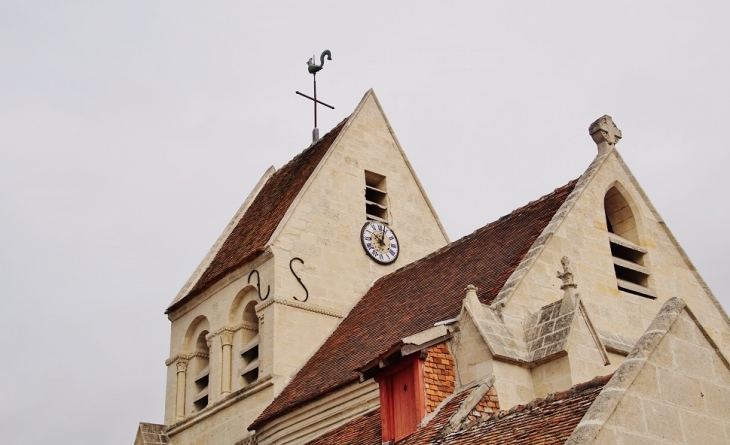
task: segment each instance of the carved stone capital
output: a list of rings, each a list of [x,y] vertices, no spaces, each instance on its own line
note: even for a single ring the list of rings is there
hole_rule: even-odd
[[[220,333],[221,343],[224,346],[228,345],[229,346],[233,344],[233,338],[234,332],[230,330],[225,330]]]
[[[176,364],[177,370],[178,373],[187,371],[188,361],[184,359],[179,359]]]
[[[589,126],[589,133],[598,146],[599,150],[613,147],[622,137],[622,132],[615,124],[610,116],[604,115]]]

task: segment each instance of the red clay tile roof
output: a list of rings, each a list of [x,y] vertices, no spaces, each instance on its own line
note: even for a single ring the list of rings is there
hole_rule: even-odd
[[[526,405],[519,405],[506,412],[502,411],[484,417],[470,428],[452,433],[432,443],[453,445],[470,444],[529,445],[527,444],[555,445],[564,444],[610,378],[610,376],[597,377],[588,382],[574,386],[569,390],[552,394],[543,399],[538,399]]]
[[[380,408],[355,419],[323,435],[316,439],[305,444],[306,445],[333,445],[337,444],[358,445],[381,445],[381,427]]]
[[[263,252],[266,244],[301,189],[341,131],[347,121],[347,117],[315,144],[306,149],[274,173],[264,185],[200,278],[184,297],[176,301],[168,308],[167,312],[172,311],[194,296],[201,293],[229,273],[242,266]]]
[[[447,401],[427,424],[419,428],[412,434],[398,442],[398,445],[413,445],[430,443],[448,423],[453,415],[476,387],[472,387],[457,394],[451,399]]]
[[[461,445],[470,444],[531,445],[555,445],[564,444],[612,375],[595,378],[588,382],[576,385],[568,390],[551,394],[544,398],[534,400],[528,404],[516,406],[509,410],[485,414],[468,428],[443,436],[442,431],[454,414],[474,388],[470,388],[461,392],[445,403],[431,420],[408,437],[398,441],[396,445]],[[305,445],[347,444],[352,445],[379,445],[381,436],[380,409],[355,419]]]
[[[480,301],[488,304],[493,300],[534,242],[573,189],[576,181],[572,182],[457,241],[424,258],[379,279],[361,299],[333,333],[295,376],[282,392],[248,428],[252,430],[258,429],[270,419],[290,411],[306,402],[358,379],[358,375],[354,370],[368,363],[388,346],[394,344],[402,338],[432,327],[435,322],[456,317],[460,311],[466,285],[473,284],[479,287]]]
[[[337,444],[360,445],[381,445],[381,427],[380,408],[374,411],[357,418],[333,430],[306,444],[307,445],[328,445]],[[430,422],[424,427],[398,442],[398,445],[406,445],[426,443],[436,436],[441,429],[446,425],[451,417],[474,388],[469,388],[455,396],[443,405]]]

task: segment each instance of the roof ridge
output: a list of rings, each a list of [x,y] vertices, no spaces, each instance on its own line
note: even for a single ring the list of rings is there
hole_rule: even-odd
[[[475,237],[486,231],[495,227],[502,223],[509,221],[509,218],[527,210],[528,207],[533,207],[553,196],[572,186],[580,179],[576,178],[546,194],[534,200],[530,201],[526,204],[513,210],[509,213],[476,229],[471,233],[464,236],[417,260],[403,266],[386,275],[384,275],[374,282],[373,286],[378,282],[402,271],[407,270],[432,258],[450,250]]]
[[[566,390],[551,393],[544,397],[534,399],[526,404],[519,404],[514,406],[508,410],[502,410],[492,413],[485,413],[478,423],[482,423],[497,418],[502,418],[515,413],[527,412],[538,407],[544,406],[556,401],[567,399],[591,389],[602,387],[613,377],[613,373],[607,375],[595,377],[589,381],[577,384]]]

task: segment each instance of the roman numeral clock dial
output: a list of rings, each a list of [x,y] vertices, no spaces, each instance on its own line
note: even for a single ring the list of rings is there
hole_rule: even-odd
[[[392,263],[397,259],[399,252],[399,245],[398,240],[394,232],[384,223],[376,221],[367,221],[363,226],[361,232],[361,240],[363,248],[371,259],[380,264],[386,265]]]

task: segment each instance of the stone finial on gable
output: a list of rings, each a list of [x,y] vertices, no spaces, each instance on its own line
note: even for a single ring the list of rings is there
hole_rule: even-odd
[[[570,268],[570,259],[566,256],[562,256],[561,263],[563,267],[563,272],[558,271],[557,277],[563,281],[563,285],[561,286],[561,290],[566,290],[570,288],[574,289],[577,288],[577,284],[574,283],[573,274]]]
[[[470,297],[474,298],[476,297],[476,293],[478,290],[479,289],[475,286],[471,284],[469,284],[465,289],[466,293],[466,297]]]
[[[599,153],[614,147],[622,137],[622,133],[621,131],[612,120],[611,116],[605,115],[591,124],[589,128],[589,133],[598,146]]]
[[[561,263],[563,267],[563,272],[558,272],[557,277],[563,281],[563,285],[561,285],[561,290],[563,290],[564,294],[561,305],[560,313],[565,314],[569,312],[573,312],[577,307],[579,296],[577,292],[576,293],[577,285],[574,281],[574,277],[570,267],[570,261],[567,256],[562,256]]]

